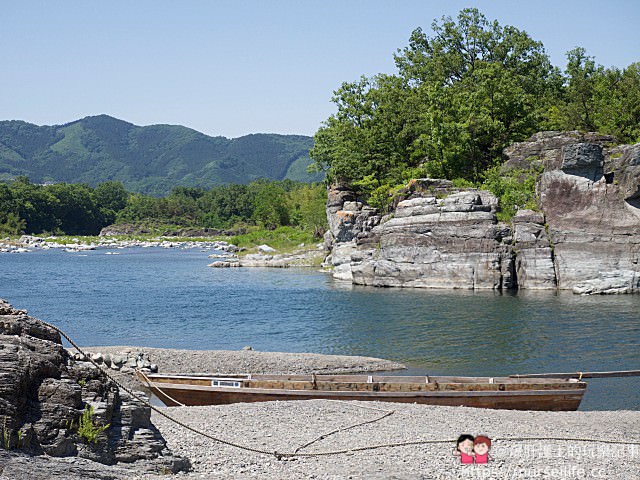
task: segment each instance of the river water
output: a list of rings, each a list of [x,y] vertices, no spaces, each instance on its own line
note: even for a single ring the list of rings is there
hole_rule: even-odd
[[[27,308],[31,315],[55,324],[81,345],[127,345],[197,349],[240,349],[248,344],[257,350],[375,356],[399,361],[409,365],[411,374],[499,375],[518,373],[640,369],[640,295],[580,297],[570,293],[528,292],[509,294],[455,290],[386,289],[353,286],[333,280],[329,274],[306,269],[208,269],[208,253],[195,249],[132,248],[71,253],[59,251],[36,251],[24,254],[0,254],[0,295],[18,308]],[[590,380],[581,410],[640,409],[640,377]]]

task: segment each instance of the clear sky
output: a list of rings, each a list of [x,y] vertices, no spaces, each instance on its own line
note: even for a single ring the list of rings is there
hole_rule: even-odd
[[[554,64],[565,67],[565,52],[580,45],[602,65],[623,67],[640,60],[640,0],[464,0],[351,0],[117,0],[99,1],[77,0],[0,0],[0,120],[18,119],[38,124],[62,124],[90,115],[103,113],[140,125],[159,124],[181,124],[210,135],[234,137],[257,132],[312,135],[334,110],[331,94],[344,81],[356,80],[362,75],[395,72],[392,55],[407,44],[411,31],[420,25],[428,34],[432,21],[446,15],[454,16],[464,7],[475,6],[489,18],[524,30],[537,40],[542,41]]]

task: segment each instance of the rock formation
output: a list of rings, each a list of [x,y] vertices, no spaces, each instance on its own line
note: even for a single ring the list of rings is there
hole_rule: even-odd
[[[541,211],[519,210],[509,224],[498,223],[495,213],[499,207],[496,198],[488,192],[471,189],[454,189],[450,182],[427,179],[414,180],[392,214],[382,218],[372,209],[357,200],[352,192],[343,186],[329,189],[327,214],[330,230],[324,240],[330,253],[325,262],[334,268],[334,277],[358,284],[380,286],[484,289],[522,288],[527,289],[569,289],[579,293],[623,293],[640,291],[640,235],[640,144],[616,146],[611,136],[570,132],[543,132],[533,136],[529,141],[515,144],[506,149],[504,169],[540,167],[544,170],[536,185]]]
[[[51,457],[79,457],[107,465],[135,463],[136,470],[175,472],[188,468],[188,461],[172,456],[158,430],[150,423],[150,409],[131,398],[90,362],[76,361],[63,347],[59,333],[0,299],[0,418],[2,437],[3,458],[7,458],[0,470],[5,469],[15,460],[17,466],[25,462],[25,453],[37,463],[39,454]],[[80,427],[83,423],[91,429],[107,426],[93,443]],[[93,414],[90,425],[80,419],[89,407]]]
[[[561,289],[571,289],[578,293],[622,293],[639,291],[640,211],[640,144],[615,146],[613,137],[593,134],[543,132],[532,137],[529,142],[515,144],[505,151],[506,168],[517,165],[540,165],[545,167],[536,187],[552,251],[557,287]]]
[[[335,218],[330,223],[331,233],[336,240],[340,238],[349,240],[334,243],[329,261],[334,264],[334,277],[350,280],[356,284],[382,286],[487,289],[509,287],[511,252],[502,240],[510,235],[510,229],[496,221],[495,212],[497,201],[490,193],[472,190],[459,192],[440,199],[422,192],[411,194],[409,198],[399,203],[393,215],[381,219],[369,208],[357,202],[349,202],[341,209],[329,214]]]

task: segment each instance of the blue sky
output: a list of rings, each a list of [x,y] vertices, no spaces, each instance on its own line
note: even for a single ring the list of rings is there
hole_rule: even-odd
[[[640,0],[548,0],[526,1],[489,0],[323,1],[253,0],[154,0],[64,1],[0,0],[0,119],[17,119],[39,124],[63,124],[86,116],[105,113],[139,125],[179,123],[210,135],[233,137],[260,132],[312,135],[334,110],[330,95],[343,82],[382,72],[394,73],[393,54],[407,44],[411,31],[419,26],[429,33],[432,21],[474,5],[489,18],[525,30],[535,39],[543,42],[554,64],[565,67],[565,52],[580,45],[602,65],[623,67],[640,60]]]

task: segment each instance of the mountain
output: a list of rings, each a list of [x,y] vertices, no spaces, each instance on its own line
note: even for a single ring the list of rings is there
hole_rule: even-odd
[[[35,183],[58,182],[95,184],[111,180],[121,180],[128,190],[154,195],[165,195],[175,186],[190,186],[207,188],[226,183],[247,183],[259,178],[276,179],[289,179],[307,182],[322,180],[322,175],[306,173],[306,168],[311,162],[308,152],[314,142],[311,137],[296,135],[254,134],[232,139],[208,136],[187,127],[175,125],[155,125],[142,127],[105,115],[87,117],[61,126],[39,126],[21,121],[0,121],[0,182],[22,175],[28,176]]]

